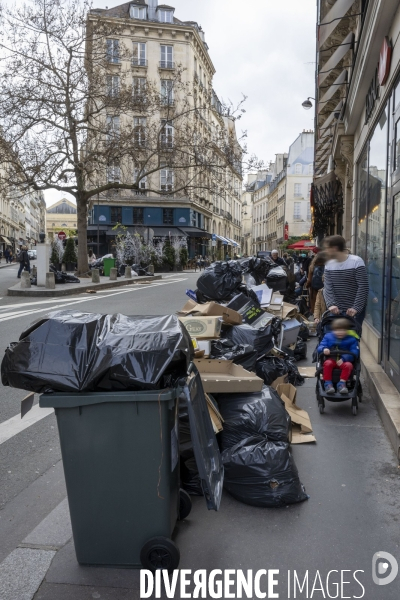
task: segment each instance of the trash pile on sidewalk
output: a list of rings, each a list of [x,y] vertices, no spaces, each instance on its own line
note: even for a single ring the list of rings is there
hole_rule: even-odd
[[[236,499],[255,506],[274,507],[304,501],[307,496],[300,482],[289,445],[315,442],[308,413],[296,405],[296,387],[305,382],[295,362],[307,357],[306,341],[311,335],[307,322],[299,314],[297,306],[286,302],[280,291],[287,289],[286,272],[281,267],[270,269],[267,262],[260,259],[250,259],[240,264],[235,261],[219,262],[208,267],[198,280],[196,291],[187,290],[189,299],[178,314],[192,338],[195,351],[194,363],[199,371],[204,389],[208,396],[210,414],[220,446],[225,471],[224,486]],[[190,453],[190,431],[181,406],[180,422],[181,440],[181,475],[184,487],[190,494],[201,494],[194,460]],[[309,370],[304,376],[313,376]],[[262,281],[269,281],[271,287]]]

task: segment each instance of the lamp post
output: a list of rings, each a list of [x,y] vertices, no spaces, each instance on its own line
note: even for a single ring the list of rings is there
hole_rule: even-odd
[[[312,100],[316,101],[314,100],[316,99],[312,97],[308,97],[302,104],[302,105],[305,110],[307,110],[311,109],[313,105],[311,101]]]

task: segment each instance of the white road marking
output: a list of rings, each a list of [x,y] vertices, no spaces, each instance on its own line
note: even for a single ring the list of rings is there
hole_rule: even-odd
[[[22,420],[20,414],[18,414],[0,424],[0,445],[37,422],[41,420],[54,412],[54,408],[40,408],[39,405],[35,405]]]
[[[165,282],[159,281],[161,282],[154,283],[149,286],[143,285],[131,287],[117,292],[111,293],[108,296],[104,295],[96,297],[98,300],[132,292],[139,291],[151,288],[164,286],[172,283],[176,283],[177,280],[169,280]],[[22,311],[0,314],[0,323],[6,321],[13,319],[17,316],[26,316],[49,311],[49,307],[48,307],[26,311]],[[95,300],[91,294],[87,297],[76,299],[76,298],[51,307],[51,310],[54,310],[79,304]],[[177,281],[184,281],[187,279],[181,279]]]

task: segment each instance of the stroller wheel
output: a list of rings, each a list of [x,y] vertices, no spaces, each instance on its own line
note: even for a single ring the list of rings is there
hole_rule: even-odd
[[[323,415],[324,411],[325,408],[323,404],[319,404],[319,411],[321,415],[322,413]]]
[[[358,407],[354,405],[352,407],[352,413],[355,417],[357,415],[358,411]]]

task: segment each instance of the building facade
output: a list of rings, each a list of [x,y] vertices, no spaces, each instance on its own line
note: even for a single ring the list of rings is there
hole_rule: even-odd
[[[324,123],[317,103],[317,117],[318,125],[316,155],[317,169],[313,187],[314,196],[313,201],[317,219],[314,225],[320,236],[337,232],[344,236],[350,249],[364,259],[368,271],[370,290],[363,330],[363,339],[372,354],[396,387],[400,390],[400,173],[400,48],[398,42],[400,31],[400,8],[397,2],[383,1],[345,2],[339,0],[330,7],[327,2],[319,2],[319,30],[335,18],[335,28],[328,24],[329,36],[325,32],[318,42],[319,54],[323,56],[326,45],[336,42],[342,56],[334,53],[328,60],[319,57],[319,70],[334,69],[334,75],[327,81],[328,85],[339,78],[338,72],[346,71],[340,93],[331,89],[333,102],[326,103]]]
[[[314,165],[314,131],[303,131],[291,145],[289,149],[288,159],[286,173],[286,185],[285,208],[284,218],[286,224],[286,230],[289,237],[298,236],[305,236],[310,234],[311,224],[311,217],[310,196],[313,179]],[[282,235],[277,237],[281,239]]]
[[[77,209],[76,205],[67,199],[64,198],[46,208],[46,235],[48,240],[52,241],[57,233],[61,231],[67,232],[69,230],[77,230]]]
[[[117,89],[120,70],[131,73],[126,80],[131,86],[146,86],[146,82],[154,82],[169,105],[175,72],[179,69],[184,83],[193,85],[193,94],[201,105],[207,97],[211,97],[211,109],[200,114],[199,135],[216,139],[216,149],[222,137],[236,139],[235,120],[226,115],[212,85],[215,69],[211,60],[203,31],[195,21],[183,22],[176,17],[174,7],[158,4],[158,0],[133,0],[125,4],[108,9],[93,9],[88,16],[88,21],[94,26],[103,20],[117,24],[119,33],[107,41],[107,51],[111,58],[105,78]],[[239,251],[241,240],[241,199],[242,183],[241,168],[239,164],[236,168],[219,169],[218,184],[214,190],[206,185],[208,174],[202,173],[204,186],[199,185],[199,191],[187,194],[173,194],[173,176],[166,167],[150,175],[151,181],[141,180],[141,190],[111,190],[92,201],[89,214],[88,245],[95,248],[99,239],[98,251],[102,254],[110,250],[115,234],[114,227],[118,222],[132,230],[142,230],[157,238],[176,236],[186,239],[190,257],[201,254],[220,258],[223,254]],[[119,57],[117,50],[122,46],[128,47],[130,58]],[[169,194],[150,193],[147,188],[156,186],[161,191],[166,190]],[[138,127],[144,126],[139,113],[133,118],[138,121]],[[171,127],[170,140],[173,145],[173,131]],[[118,118],[132,118],[126,115],[119,115]],[[176,99],[171,101],[179,109]],[[164,117],[160,112],[159,121]]]

